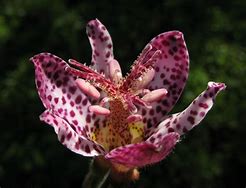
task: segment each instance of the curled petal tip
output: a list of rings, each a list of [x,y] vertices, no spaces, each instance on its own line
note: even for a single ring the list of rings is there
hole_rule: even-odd
[[[38,54],[37,54],[30,58],[29,60],[33,62],[36,61],[40,60],[38,61],[40,61],[44,60],[45,56],[46,58],[49,57],[57,57],[52,54],[47,52],[43,52]]]
[[[214,103],[215,98],[219,92],[223,90],[226,87],[224,83],[209,82],[208,84],[208,88],[205,90],[195,99],[193,101],[184,111],[176,114],[174,114],[166,119],[161,123],[159,125],[160,128],[157,134],[165,134],[168,132],[176,132],[180,134],[181,135],[185,133],[190,130],[201,122],[212,107]]]
[[[208,83],[208,88],[216,88],[220,91],[225,89],[226,87],[225,83],[215,82],[211,81],[209,82]]]
[[[30,58],[29,59],[30,62],[35,63],[36,59],[42,54],[38,54]]]
[[[93,19],[98,22],[99,22],[101,21],[97,18]]]
[[[174,39],[178,39],[176,40],[183,38],[183,33],[179,31],[170,31],[170,36],[174,37],[172,38]]]
[[[96,18],[96,19],[91,20],[87,23],[87,27],[99,26],[98,25],[102,23]]]

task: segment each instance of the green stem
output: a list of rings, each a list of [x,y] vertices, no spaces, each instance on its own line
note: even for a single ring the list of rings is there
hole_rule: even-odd
[[[83,185],[82,183],[82,188],[101,188],[107,179],[110,173],[110,170],[108,169],[104,169],[99,167],[97,163],[96,165],[95,159],[92,159],[92,160],[89,167],[89,171],[84,180]]]

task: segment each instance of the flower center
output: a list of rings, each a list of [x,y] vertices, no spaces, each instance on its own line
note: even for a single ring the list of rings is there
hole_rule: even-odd
[[[120,68],[115,59],[109,65],[110,79],[108,79],[103,75],[86,66],[81,64],[74,60],[70,60],[69,63],[78,68],[67,67],[66,70],[74,75],[79,77],[87,81],[87,84],[80,85],[80,89],[91,97],[100,96],[96,88],[98,88],[103,91],[106,95],[101,101],[99,105],[95,104],[90,106],[89,110],[99,115],[105,115],[104,125],[97,127],[91,135],[91,139],[101,144],[109,151],[117,147],[133,143],[141,142],[144,137],[144,127],[143,118],[141,115],[137,114],[138,110],[137,106],[142,106],[145,108],[151,108],[151,103],[159,100],[167,94],[166,89],[159,89],[151,91],[144,88],[152,81],[155,72],[154,70],[155,64],[161,52],[157,50],[158,51],[151,52],[152,46],[148,45],[143,51],[133,65],[130,73],[124,78],[122,78]],[[108,109],[105,108],[107,103]]]
[[[130,124],[127,120],[128,116],[129,118],[130,113],[124,106],[124,105],[121,100],[116,99],[109,102],[110,115],[106,118],[106,123],[102,127],[98,127],[94,132],[92,139],[103,145],[105,149],[109,151],[117,147],[125,145],[142,141],[144,136],[144,132],[143,125],[142,121],[130,122]]]

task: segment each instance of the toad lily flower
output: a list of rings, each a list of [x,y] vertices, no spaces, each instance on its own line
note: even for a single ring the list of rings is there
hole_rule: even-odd
[[[112,164],[123,166],[129,169],[140,167],[157,162],[165,158],[172,150],[182,135],[197,125],[205,116],[212,106],[216,95],[226,87],[223,83],[209,82],[207,89],[200,94],[183,112],[167,115],[181,95],[188,76],[189,62],[188,51],[182,33],[178,31],[165,32],[152,39],[146,46],[131,68],[130,73],[123,77],[119,63],[114,59],[112,41],[106,27],[98,20],[91,20],[87,26],[87,33],[92,49],[92,63],[91,67],[81,64],[74,60],[70,59],[69,64],[58,57],[49,53],[41,53],[30,59],[35,65],[36,86],[40,97],[46,109],[40,117],[41,120],[53,126],[60,142],[73,152],[86,156],[101,156]]]

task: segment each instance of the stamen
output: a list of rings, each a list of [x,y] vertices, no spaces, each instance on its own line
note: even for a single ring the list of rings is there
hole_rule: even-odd
[[[108,70],[110,79],[108,79],[103,75],[88,67],[74,60],[70,59],[69,62],[73,67],[66,66],[65,70],[69,72],[74,76],[80,77],[75,81],[82,92],[96,99],[102,99],[98,104],[89,106],[88,110],[97,115],[107,116],[104,126],[94,126],[96,127],[91,136],[93,140],[103,145],[108,150],[124,145],[141,142],[144,138],[144,128],[143,117],[137,113],[139,104],[147,108],[151,108],[151,106],[147,103],[156,99],[163,95],[162,90],[158,92],[154,92],[150,95],[147,94],[151,92],[144,87],[151,82],[155,73],[154,64],[158,54],[158,51],[151,52],[152,46],[148,45],[136,61],[135,66],[124,82],[123,83],[121,71],[119,64],[115,59],[108,63]],[[139,98],[144,95],[144,100]],[[103,91],[99,92],[98,87]]]
[[[128,109],[129,109],[130,113],[134,114],[137,113],[137,107],[133,104],[131,100],[130,101],[126,101]]]
[[[84,65],[73,59],[69,59],[68,62],[72,65],[76,67],[84,72],[93,73],[95,73],[95,71],[85,65]]]
[[[110,96],[116,96],[117,92],[117,87],[113,82],[106,78],[105,77],[105,76],[78,62],[74,60],[70,59],[69,62],[70,63],[76,67],[80,69],[80,70],[67,66],[65,69],[67,71],[73,74],[74,75],[84,79],[90,83],[92,85],[99,88],[109,95]]]
[[[152,47],[151,45],[148,45],[143,51],[133,65],[130,73],[126,78],[122,84],[120,88],[127,90],[128,89],[135,91],[136,91],[136,86],[138,86],[140,82],[141,83],[143,79],[147,82],[142,85],[148,84],[153,78],[153,73],[150,71],[151,72],[147,72],[150,70],[154,71],[155,63],[158,59],[159,58],[161,53],[163,53],[159,50],[156,50],[152,52],[151,53]],[[145,76],[147,73],[147,77],[145,78]],[[145,80],[146,78],[148,79],[146,80]],[[138,89],[140,88],[138,87],[137,87]]]
[[[152,49],[152,45],[150,44],[146,45],[146,46],[140,54],[137,59],[134,63],[134,64],[138,64],[142,63],[144,59],[145,59],[147,55]]]
[[[67,66],[65,67],[65,71],[70,73],[75,76],[82,78],[86,79],[84,78],[86,78],[86,74],[74,68]]]
[[[163,88],[161,89],[157,89],[152,91],[148,93],[142,97],[142,100],[148,103],[156,102],[157,101],[161,99],[165,96],[166,96],[168,92],[167,91],[167,90]]]
[[[118,84],[120,83],[122,79],[122,75],[120,66],[117,60],[113,59],[109,64],[109,75],[111,79],[114,83]]]
[[[109,110],[98,105],[92,105],[90,106],[89,107],[89,111],[94,113],[98,115],[105,115],[106,116],[110,114],[110,110]]]
[[[143,90],[141,89],[146,88],[147,85],[151,82],[155,75],[155,70],[153,69],[149,69],[149,70],[136,80],[132,83],[131,90],[132,92],[137,94],[137,93],[141,92],[138,90]]]
[[[77,86],[82,90],[82,92],[96,99],[98,99],[100,97],[100,93],[94,86],[82,79],[77,79],[76,82]]]
[[[125,109],[129,109],[127,110],[132,114],[138,113],[137,112],[137,108],[134,104],[132,99],[133,99],[134,96],[130,95],[132,94],[127,93],[122,95],[122,99],[119,100],[122,102],[122,103]]]
[[[133,96],[135,97],[132,97],[133,102],[136,104],[138,104],[148,109],[151,109],[152,107],[152,106],[148,104],[148,103],[141,99],[137,96]]]
[[[153,66],[154,64],[160,56],[162,52],[159,50],[155,51],[154,53],[149,60],[145,63],[144,64],[146,68],[150,68],[148,67],[155,68]]]

